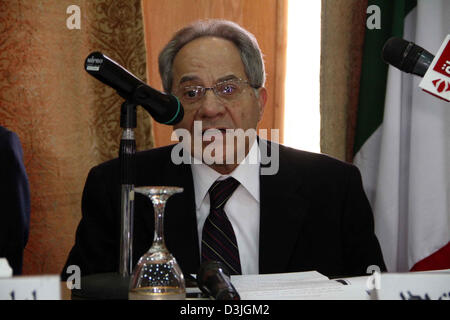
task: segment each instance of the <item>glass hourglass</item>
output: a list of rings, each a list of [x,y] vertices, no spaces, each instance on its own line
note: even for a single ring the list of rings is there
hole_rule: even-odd
[[[154,186],[149,186],[145,187],[135,187],[134,191],[149,197],[153,204],[155,216],[155,229],[153,243],[149,251],[140,258],[133,273],[130,284],[129,297],[130,300],[180,300],[185,299],[185,282],[183,274],[176,260],[168,250],[165,245],[163,230],[164,213],[166,202],[171,195],[178,193],[183,192],[183,188],[178,187]]]

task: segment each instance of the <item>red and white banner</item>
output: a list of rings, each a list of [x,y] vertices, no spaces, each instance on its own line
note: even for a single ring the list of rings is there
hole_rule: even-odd
[[[423,90],[428,92],[450,103],[450,35],[447,35],[444,41],[419,85]]]

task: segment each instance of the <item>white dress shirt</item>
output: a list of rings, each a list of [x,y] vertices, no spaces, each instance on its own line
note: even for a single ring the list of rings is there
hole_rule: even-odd
[[[260,165],[259,147],[255,140],[247,156],[242,163],[238,165],[234,171],[228,175],[222,175],[204,164],[191,164],[194,185],[198,233],[200,250],[201,250],[201,243],[203,226],[210,210],[210,202],[208,190],[217,179],[221,180],[231,176],[241,183],[226,203],[224,209],[234,229],[239,250],[242,274],[259,274],[259,237],[260,215],[259,183]]]

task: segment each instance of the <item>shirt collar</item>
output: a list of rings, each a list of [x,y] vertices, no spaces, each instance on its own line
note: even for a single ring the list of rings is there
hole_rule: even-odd
[[[199,209],[211,185],[218,179],[223,179],[231,176],[238,180],[243,187],[250,193],[257,202],[259,202],[259,183],[260,161],[260,157],[258,143],[255,141],[245,159],[228,175],[223,175],[219,173],[203,163],[199,164],[191,164],[194,185],[196,208]]]

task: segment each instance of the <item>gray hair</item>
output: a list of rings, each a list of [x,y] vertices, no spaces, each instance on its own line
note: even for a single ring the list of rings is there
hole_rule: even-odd
[[[254,88],[259,88],[263,86],[265,82],[265,72],[262,54],[254,35],[244,29],[237,24],[231,21],[214,19],[202,20],[193,23],[178,31],[160,53],[159,58],[159,70],[165,92],[169,93],[172,89],[173,74],[172,69],[175,56],[182,47],[191,41],[204,36],[210,36],[222,38],[233,42],[239,50],[246,74],[250,84]]]

